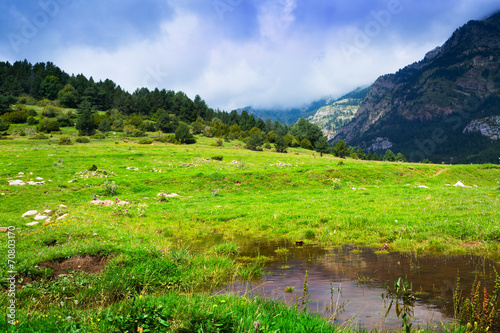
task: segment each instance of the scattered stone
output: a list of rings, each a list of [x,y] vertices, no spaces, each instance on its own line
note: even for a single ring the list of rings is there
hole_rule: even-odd
[[[73,180],[68,181],[68,183],[73,183],[79,181],[77,179],[73,179]]]
[[[28,211],[21,216],[24,217],[36,215],[38,214],[38,211],[34,210],[29,210],[31,211]]]
[[[57,220],[61,220],[66,218],[68,215],[69,214],[65,214],[63,215],[58,217]]]
[[[5,233],[9,231],[9,228],[7,227],[0,227],[0,232],[4,232]]]
[[[4,194],[6,193],[1,193],[2,196],[6,195]]]
[[[111,200],[94,200],[89,203],[96,205],[110,206],[115,204],[119,206],[129,205],[129,202],[119,200],[115,201]]]
[[[42,180],[44,179],[40,177],[36,177],[36,180]]]
[[[181,167],[196,167],[196,165],[189,163],[184,163],[186,164],[181,164]]]
[[[59,207],[63,209],[66,209],[68,207],[62,204],[59,206]]]
[[[279,160],[276,164],[272,164],[269,166],[274,167],[290,167],[293,166],[289,163],[284,163],[280,161]]]
[[[52,212],[52,210],[45,210],[43,213],[47,215],[51,214]]]
[[[14,186],[22,186],[26,184],[23,181],[19,180],[12,180],[7,182],[9,182],[9,185]]]
[[[457,187],[468,188],[472,188],[469,186],[467,186],[462,183],[463,182],[458,181],[455,185],[452,186]]]
[[[234,160],[229,164],[234,164],[232,165],[236,164],[239,164],[240,162],[236,160]]]
[[[32,223],[28,223],[25,225],[30,226],[34,226],[39,224],[39,222],[30,222]]]
[[[23,172],[19,172],[18,175],[19,176],[21,176],[25,174]]]
[[[417,187],[420,188],[431,189],[429,187],[422,185]]]
[[[161,197],[167,197],[172,198],[179,197],[179,195],[175,193],[166,194],[168,193],[160,192],[162,193],[160,193],[156,196]]]
[[[128,167],[125,169],[130,170],[138,171],[140,169],[138,168],[132,167]]]
[[[45,220],[49,217],[42,215],[38,215],[33,218],[37,221],[41,220]]]
[[[30,181],[26,184],[33,185],[45,185],[45,182],[44,181],[40,182],[36,182]]]

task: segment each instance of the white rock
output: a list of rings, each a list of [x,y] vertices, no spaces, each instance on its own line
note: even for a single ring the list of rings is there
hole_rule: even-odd
[[[49,214],[53,211],[51,210],[45,210],[43,213],[48,215]]]
[[[33,185],[45,185],[45,182],[41,181],[43,182],[36,182],[30,181],[26,184]]]
[[[57,220],[61,220],[67,217],[68,215],[69,214],[65,214],[57,218]]]
[[[6,195],[4,194],[6,193],[1,193],[2,196]]]
[[[30,222],[32,223],[28,223],[25,225],[29,226],[33,226],[39,224],[39,222]]]
[[[68,207],[62,204],[58,207],[65,209]]]
[[[41,220],[45,220],[49,217],[42,215],[36,215],[34,219],[38,221]]]
[[[418,186],[418,188],[422,188],[429,189],[429,187],[422,185],[420,186]]]
[[[26,184],[23,181],[19,180],[12,180],[7,182],[9,182],[9,185],[14,186],[22,186]]]
[[[21,176],[25,174],[23,172],[19,172],[18,175]]]
[[[31,211],[28,211],[21,216],[24,217],[36,215],[38,214],[38,211],[34,210],[29,210]]]
[[[453,186],[456,187],[460,187],[464,188],[468,187],[466,186],[461,182],[460,181],[458,182]]]
[[[36,177],[36,180],[42,180],[44,179],[40,177]]]

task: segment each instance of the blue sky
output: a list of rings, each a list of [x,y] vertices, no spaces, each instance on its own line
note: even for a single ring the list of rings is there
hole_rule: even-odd
[[[27,59],[31,62],[51,61],[70,74],[82,73],[97,80],[109,78],[131,92],[140,87],[182,90],[192,98],[198,93],[212,107],[226,110],[251,105],[258,107],[282,107],[299,106],[326,96],[339,96],[359,86],[372,83],[378,76],[393,72],[424,57],[425,53],[444,43],[456,29],[472,19],[483,19],[500,9],[499,0],[314,0],[107,0],[3,0],[0,4],[0,60],[10,62]]]

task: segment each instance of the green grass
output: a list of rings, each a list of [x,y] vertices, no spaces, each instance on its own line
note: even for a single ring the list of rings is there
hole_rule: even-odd
[[[270,331],[283,326],[283,331],[294,332],[295,322],[315,332],[331,331],[330,324],[308,314],[299,314],[276,303],[258,300],[211,296],[210,292],[235,279],[253,279],[261,275],[261,266],[268,258],[253,260],[239,256],[239,238],[299,240],[329,246],[350,243],[378,248],[387,243],[391,251],[412,251],[418,253],[470,253],[500,260],[500,211],[499,166],[405,164],[346,160],[340,165],[340,159],[300,149],[290,149],[288,154],[244,150],[242,142],[234,141],[217,148],[210,145],[217,139],[199,137],[196,145],[184,146],[166,144],[140,145],[138,141],[111,134],[108,139],[69,146],[57,146],[60,135],[55,135],[48,140],[29,140],[25,137],[0,141],[0,184],[1,226],[16,227],[16,269],[19,275],[34,280],[17,293],[19,332],[71,332],[134,331],[133,325],[167,323],[168,330],[178,332],[253,331],[253,323],[260,319]],[[106,257],[109,262],[100,274],[68,272],[66,277],[51,279],[52,271],[36,268],[41,262],[62,260],[88,254]],[[20,217],[28,210],[55,210],[66,204],[67,218],[44,225],[26,226],[32,219]],[[8,186],[7,179],[34,180],[41,176],[47,184],[40,186]],[[131,204],[120,208],[91,205],[94,196],[104,200],[123,200]],[[78,174],[94,166],[106,171],[108,178],[84,178]],[[156,197],[160,192],[175,193],[180,196],[162,201]],[[6,307],[8,300],[5,282],[0,305]],[[73,128],[62,128],[63,135],[77,135]],[[1,260],[0,267],[5,277],[7,269],[7,260]],[[452,187],[459,180],[472,188]],[[114,193],[105,182],[116,182]],[[187,304],[183,308],[171,304]],[[1,243],[6,254],[6,242]]]

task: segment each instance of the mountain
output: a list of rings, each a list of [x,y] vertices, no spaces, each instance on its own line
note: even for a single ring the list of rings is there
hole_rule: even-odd
[[[500,11],[486,20],[480,21],[471,21],[455,31],[450,39],[442,46],[428,53],[422,61],[410,65],[396,73],[382,76],[372,85],[351,123],[340,130],[332,141],[345,140],[349,145],[359,146],[372,151],[390,149],[401,152],[414,161],[420,161],[427,158],[434,162],[461,163],[480,163],[487,162],[498,163],[500,154],[499,128],[500,104]]]
[[[314,114],[307,119],[311,122],[317,125],[322,129],[324,133],[329,139],[333,138],[337,134],[339,129],[348,124],[354,117],[359,108],[362,101],[368,92],[370,87],[361,87],[338,99],[333,103],[322,107],[314,112]]]
[[[237,109],[238,113],[241,113],[241,111],[246,110],[250,114],[257,118],[265,119],[269,119],[273,121],[277,120],[281,123],[287,124],[288,125],[296,123],[298,119],[303,118],[307,118],[316,112],[320,108],[327,105],[332,103],[333,98],[324,98],[317,101],[311,103],[302,107],[282,109],[278,108],[274,108],[264,109],[254,108],[250,106],[242,108]]]

